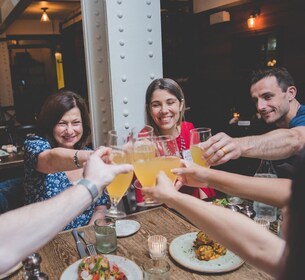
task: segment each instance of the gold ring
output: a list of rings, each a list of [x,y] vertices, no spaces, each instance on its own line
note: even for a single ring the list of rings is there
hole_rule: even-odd
[[[220,149],[224,152],[224,156],[225,155],[228,153],[224,147],[223,147]]]

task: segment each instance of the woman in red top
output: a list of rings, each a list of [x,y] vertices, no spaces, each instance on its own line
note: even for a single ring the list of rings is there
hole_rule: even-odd
[[[146,122],[154,128],[154,135],[175,135],[181,158],[187,160],[191,160],[190,150],[189,152],[190,144],[190,130],[195,127],[192,123],[183,121],[185,108],[185,101],[183,92],[179,85],[174,80],[167,78],[162,78],[156,79],[148,86],[146,93]],[[204,187],[197,189],[185,186],[180,189],[181,192],[190,194],[201,199],[209,197],[215,196],[215,190],[213,189]],[[141,191],[136,188],[136,198],[138,202],[144,201]]]

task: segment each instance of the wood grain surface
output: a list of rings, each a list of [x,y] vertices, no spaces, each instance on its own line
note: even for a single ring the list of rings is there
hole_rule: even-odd
[[[136,233],[127,237],[118,238],[118,248],[115,254],[125,257],[133,261],[141,267],[144,262],[149,259],[147,244],[148,235],[160,234],[165,236],[168,241],[168,246],[173,239],[180,235],[190,232],[198,231],[198,229],[171,211],[163,207],[159,207],[153,209],[133,214],[127,217],[127,219],[137,220],[141,226],[140,230]],[[73,237],[70,231],[66,231],[60,233],[52,240],[38,251],[42,256],[41,271],[48,274],[50,280],[58,280],[65,269],[79,259],[79,257]],[[218,274],[210,274],[191,271],[179,265],[170,256],[168,252],[166,259],[170,262],[171,268],[171,280],[190,280],[194,279],[217,280],[246,280],[253,279],[257,280],[274,279],[246,263],[244,263],[241,267],[234,271]],[[85,231],[86,239],[90,242],[95,243],[95,238],[94,231],[92,226],[88,226],[78,229]],[[22,269],[9,279],[22,279]],[[128,279],[131,280],[138,280],[136,279]]]

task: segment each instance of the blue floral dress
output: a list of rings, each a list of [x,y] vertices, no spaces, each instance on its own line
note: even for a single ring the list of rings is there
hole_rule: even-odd
[[[53,197],[72,186],[72,184],[67,177],[65,172],[60,172],[49,174],[45,174],[37,171],[35,167],[37,163],[38,155],[42,152],[51,148],[49,142],[44,138],[37,136],[31,136],[26,139],[24,143],[24,151],[25,149],[24,162],[25,176],[24,180],[25,194],[25,203],[29,204],[49,199],[49,198]],[[106,205],[108,202],[108,196],[104,193],[97,201],[68,224],[63,230],[80,227],[88,224],[94,212],[95,207],[99,205]]]

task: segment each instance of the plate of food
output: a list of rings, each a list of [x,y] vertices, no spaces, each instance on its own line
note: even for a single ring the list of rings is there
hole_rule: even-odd
[[[134,220],[122,219],[124,220],[117,220],[116,223],[115,228],[116,226],[116,233],[117,237],[124,237],[129,236],[137,232],[140,228],[140,223]]]
[[[0,159],[3,158],[5,158],[9,156],[9,155],[10,154],[5,151],[0,149]]]
[[[173,259],[181,265],[189,269],[200,272],[213,273],[219,273],[231,271],[236,269],[240,267],[244,262],[241,258],[215,241],[211,239],[204,233],[201,231],[199,232],[195,232],[189,233],[179,236],[172,241],[169,247],[169,252]]]
[[[60,280],[80,280],[95,279],[94,276],[99,275],[103,275],[105,280],[130,280],[137,279],[142,280],[143,278],[142,271],[138,265],[132,261],[124,257],[119,256],[115,255],[105,255],[99,254],[95,256],[89,256],[79,260],[74,263],[67,268],[62,274]]]
[[[9,270],[6,272],[0,275],[0,279],[7,279],[7,277],[8,277],[14,273],[18,270],[23,266],[22,263],[23,262],[20,262],[17,264]]]

